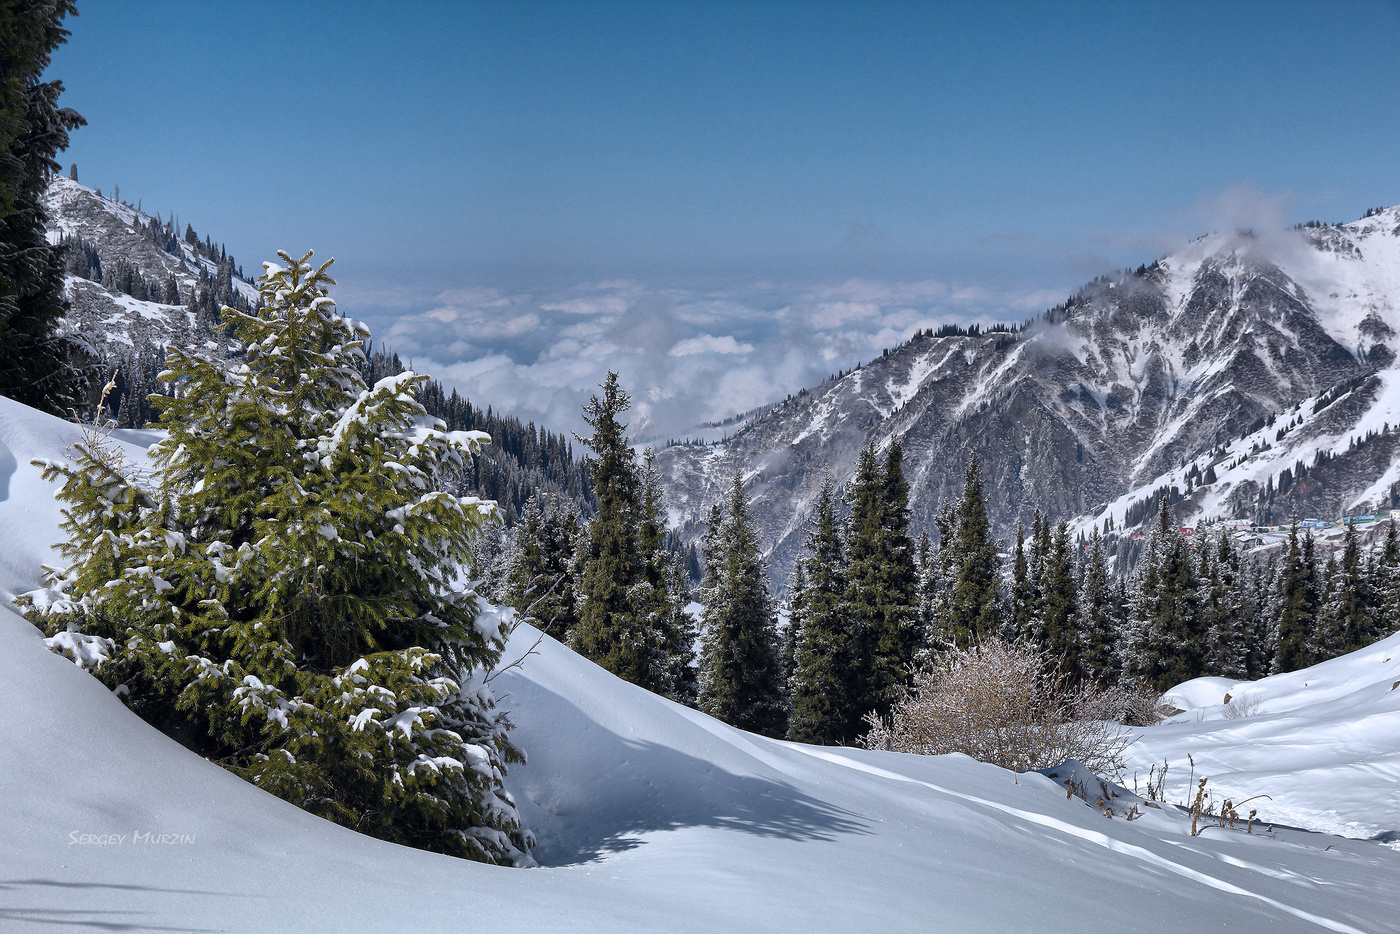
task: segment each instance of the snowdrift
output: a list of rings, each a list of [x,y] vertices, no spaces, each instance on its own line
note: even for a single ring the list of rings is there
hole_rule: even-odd
[[[319,820],[237,779],[141,722],[99,683],[44,647],[39,632],[9,610],[0,610],[0,831],[0,924],[7,932],[70,929],[384,932],[401,930],[592,931],[977,931],[1102,929],[1120,931],[1400,931],[1400,853],[1378,843],[1282,829],[1272,836],[1213,827],[1194,839],[1186,819],[1169,809],[1113,819],[1045,775],[1017,775],[960,757],[922,757],[787,744],[745,734],[620,681],[546,637],[523,663],[492,682],[514,718],[530,764],[512,770],[509,783],[539,841],[540,869],[509,871],[389,845]],[[0,514],[0,585],[14,593],[34,586],[56,532],[57,508],[28,458],[60,455],[74,428],[0,399],[0,439],[11,458]],[[508,649],[511,660],[532,649],[538,634],[521,625]]]
[[[1195,778],[1207,777],[1217,799],[1269,795],[1250,804],[1268,819],[1314,830],[1400,842],[1400,636],[1398,632],[1362,650],[1304,669],[1247,683],[1220,678],[1200,678],[1173,688],[1164,698],[1182,711],[1168,722],[1139,732],[1130,752],[1132,768],[1144,779],[1153,766],[1169,765],[1167,788],[1169,800],[1185,799],[1193,765]]]

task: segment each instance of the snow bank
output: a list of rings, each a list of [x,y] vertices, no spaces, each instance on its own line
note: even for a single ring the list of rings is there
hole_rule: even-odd
[[[1364,649],[1302,670],[1250,682],[1208,677],[1186,682],[1164,695],[1183,712],[1161,725],[1139,731],[1129,751],[1131,766],[1143,780],[1153,766],[1169,765],[1168,796],[1172,801],[1185,801],[1191,776],[1207,778],[1218,799],[1269,796],[1250,803],[1267,819],[1324,832],[1400,840],[1400,656],[1400,633]]]

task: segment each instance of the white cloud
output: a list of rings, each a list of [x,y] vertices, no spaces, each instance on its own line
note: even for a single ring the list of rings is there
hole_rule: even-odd
[[[729,355],[750,353],[755,349],[753,344],[737,342],[732,335],[716,336],[705,334],[698,337],[685,339],[675,344],[669,351],[670,356],[681,357],[704,353],[725,354]]]
[[[1065,298],[1061,293],[928,281],[885,281],[859,278],[833,284],[794,286],[768,281],[730,290],[651,289],[632,280],[589,283],[550,292],[513,292],[491,288],[463,288],[415,297],[410,308],[386,304],[376,336],[421,372],[429,372],[475,401],[564,432],[580,429],[579,406],[612,369],[635,400],[630,419],[632,437],[645,441],[684,436],[699,424],[720,420],[820,382],[833,372],[870,359],[922,329],[949,323],[1019,321]]]

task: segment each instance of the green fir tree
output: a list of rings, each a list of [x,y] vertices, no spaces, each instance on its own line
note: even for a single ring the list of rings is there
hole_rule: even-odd
[[[803,554],[794,577],[793,618],[799,624],[795,632],[794,656],[788,683],[791,707],[788,738],[802,742],[832,744],[851,741],[862,732],[864,711],[851,705],[849,685],[853,666],[850,641],[851,629],[846,612],[845,556],[834,486],[829,475],[822,485],[809,526]]]
[[[1173,524],[1167,499],[1162,497],[1157,524],[1144,557],[1134,604],[1134,624],[1131,629],[1126,664],[1128,674],[1160,690],[1199,676],[1204,671],[1205,629],[1199,612],[1197,586],[1190,548]]]
[[[502,590],[502,601],[518,610],[551,636],[561,641],[567,641],[577,621],[577,606],[575,598],[573,556],[579,535],[579,521],[571,505],[554,496],[535,494],[527,500],[520,521],[513,530],[515,541]]]
[[[715,509],[706,538],[705,619],[699,677],[699,709],[736,727],[767,736],[780,737],[787,732],[787,703],[779,641],[763,563],[759,553],[759,537],[743,488],[742,476],[736,473],[725,510]]]
[[[1080,671],[1083,676],[1102,684],[1111,684],[1117,681],[1119,674],[1116,644],[1122,622],[1120,607],[1108,569],[1102,536],[1096,529],[1090,540],[1082,572],[1077,603],[1078,620],[1077,626],[1080,642]]]
[[[1054,531],[1043,567],[1043,625],[1041,629],[1043,644],[1062,664],[1064,672],[1073,678],[1083,677],[1084,673],[1081,657],[1081,644],[1078,623],[1078,583],[1075,578],[1075,556],[1067,522],[1062,520]]]
[[[318,815],[386,840],[496,863],[527,863],[530,840],[502,783],[507,763],[521,760],[484,677],[499,660],[507,637],[493,617],[480,617],[476,595],[455,586],[469,548],[495,504],[443,492],[461,476],[484,435],[449,432],[414,399],[423,378],[407,372],[366,387],[358,375],[367,329],[335,313],[325,267],[284,254],[259,282],[264,306],[258,313],[223,312],[246,350],[241,360],[212,352],[171,349],[165,380],[179,387],[178,395],[156,399],[167,436],[153,447],[154,475],[137,471],[91,430],[76,451],[76,465],[48,463],[45,476],[63,481],[68,567],[53,576],[51,591],[31,599],[30,613],[56,646],[90,665],[145,718],[250,781]]]
[[[621,416],[630,406],[630,397],[620,388],[617,373],[610,371],[601,387],[603,396],[593,395],[584,407],[583,417],[593,434],[578,439],[593,454],[587,461],[599,508],[585,531],[578,578],[578,620],[571,633],[571,647],[607,670],[646,689],[666,694],[672,677],[663,636],[651,627],[650,589],[646,587],[646,556],[642,554],[640,520],[641,481]]]
[[[1288,672],[1309,666],[1319,660],[1316,655],[1319,600],[1314,559],[1313,542],[1310,531],[1299,537],[1296,524],[1291,527],[1287,548],[1279,575],[1280,606],[1277,627],[1277,647],[1273,667],[1275,672]]]
[[[992,538],[983,491],[979,460],[973,454],[966,472],[963,494],[955,513],[956,526],[952,529],[951,560],[947,583],[951,589],[946,628],[959,648],[966,647],[974,641],[996,634],[998,625],[999,565],[996,541]]]

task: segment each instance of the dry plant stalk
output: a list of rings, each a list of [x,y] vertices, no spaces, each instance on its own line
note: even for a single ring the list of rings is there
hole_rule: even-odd
[[[865,747],[923,754],[962,753],[985,762],[1018,771],[1050,768],[1075,759],[1096,773],[1117,776],[1123,771],[1123,753],[1132,737],[1114,719],[1122,714],[1124,694],[1089,682],[1074,686],[1050,652],[1027,643],[1010,643],[993,638],[962,650],[951,650],[916,675],[914,687],[897,703],[886,720],[869,715],[870,731],[864,739]]]
[[[1205,804],[1207,777],[1199,780],[1195,797],[1190,809],[1191,817],[1191,837],[1199,835],[1198,825],[1200,817],[1205,813]]]

